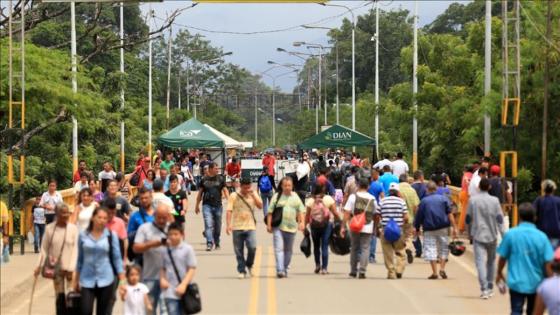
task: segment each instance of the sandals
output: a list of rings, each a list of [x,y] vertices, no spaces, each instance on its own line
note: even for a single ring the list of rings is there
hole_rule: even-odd
[[[445,271],[444,270],[440,270],[439,275],[440,275],[442,279],[447,279],[448,277]]]
[[[433,280],[438,279],[438,275],[437,274],[433,274],[429,276],[428,279]]]

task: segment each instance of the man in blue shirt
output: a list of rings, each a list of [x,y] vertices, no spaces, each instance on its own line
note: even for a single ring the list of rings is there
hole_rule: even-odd
[[[545,233],[549,239],[554,249],[560,247],[560,197],[554,195],[556,188],[554,181],[546,179],[542,183],[542,189],[545,195],[537,198],[533,204],[536,210],[536,224],[537,228]]]
[[[427,191],[426,185],[424,182],[424,175],[422,171],[418,170],[414,172],[413,177],[414,181],[411,185],[416,191],[419,199],[422,200],[426,195],[426,189]]]
[[[379,178],[379,181],[383,186],[385,196],[389,196],[389,187],[391,183],[396,183],[398,185],[399,181],[398,177],[397,177],[391,173],[391,166],[387,165],[386,164],[383,168],[383,170],[384,174]]]
[[[129,235],[134,234],[143,223],[150,222],[154,222],[153,214],[154,210],[152,208],[152,199],[151,192],[144,188],[140,188],[138,192],[139,202],[140,206],[138,211],[134,212],[131,216],[128,223],[127,234]],[[131,247],[133,243],[129,243]],[[132,235],[132,241],[134,238]]]
[[[507,261],[508,266],[507,273],[507,283],[510,293],[511,315],[522,315],[525,302],[527,300],[527,314],[532,314],[534,306],[536,291],[542,280],[547,276],[552,276],[551,263],[553,256],[553,251],[546,235],[537,229],[534,223],[536,214],[535,210],[530,203],[524,203],[519,206],[519,217],[521,222],[517,227],[513,228],[506,233],[498,249],[499,259],[496,279],[496,283],[503,283],[504,280],[503,271]]]

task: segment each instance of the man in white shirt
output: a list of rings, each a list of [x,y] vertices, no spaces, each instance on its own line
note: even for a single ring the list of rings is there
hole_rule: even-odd
[[[392,166],[393,174],[398,177],[403,174],[408,174],[409,169],[408,165],[403,159],[403,154],[402,152],[398,152],[396,158],[396,160],[392,162]]]
[[[393,162],[389,160],[390,156],[388,153],[384,153],[383,155],[384,159],[379,161],[378,162],[374,164],[373,168],[381,170],[383,169],[386,164],[392,168],[393,167],[392,163]]]
[[[487,178],[488,173],[488,169],[485,167],[481,167],[478,171],[478,172],[477,176],[473,175],[469,184],[468,190],[469,196],[469,197],[473,198],[472,197],[478,194],[480,194],[480,190],[479,185],[482,178]]]
[[[104,162],[103,165],[103,171],[99,172],[98,177],[98,179],[101,183],[101,191],[104,192],[106,191],[108,184],[110,180],[114,180],[116,178],[116,174],[113,169],[112,165],[108,162]]]
[[[153,183],[152,204],[152,208],[157,209],[160,203],[164,204],[168,210],[171,217],[175,214],[175,208],[173,202],[169,197],[164,194],[163,189],[164,184],[162,180],[160,179],[155,179]]]

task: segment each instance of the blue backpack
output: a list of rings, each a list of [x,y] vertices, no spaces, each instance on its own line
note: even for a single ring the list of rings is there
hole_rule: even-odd
[[[399,240],[401,236],[401,232],[400,228],[396,222],[393,218],[390,218],[389,222],[387,224],[384,228],[384,238],[389,242],[395,242]]]
[[[272,189],[272,185],[268,176],[261,176],[259,180],[259,190],[264,193],[267,193],[271,191]]]

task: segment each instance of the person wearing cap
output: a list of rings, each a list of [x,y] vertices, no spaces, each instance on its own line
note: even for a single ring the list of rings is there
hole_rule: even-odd
[[[526,202],[519,205],[518,211],[520,222],[517,226],[511,229],[504,235],[503,239],[498,248],[497,252],[499,256],[496,278],[496,284],[504,283],[505,278],[503,274],[503,270],[507,262],[507,286],[509,286],[511,314],[517,314],[521,315],[525,304],[527,305],[526,310],[526,314],[533,314],[534,305],[537,289],[546,276],[552,276],[551,263],[554,257],[554,253],[546,235],[535,226],[536,212],[531,203]]]
[[[445,196],[436,193],[437,189],[437,185],[431,180],[427,186],[427,196],[422,199],[418,208],[414,221],[414,226],[418,234],[421,228],[424,232],[424,243],[423,251],[425,260],[430,262],[432,274],[427,278],[431,280],[438,279],[437,265],[438,259],[440,264],[440,268],[439,275],[444,279],[448,279],[445,270],[446,261],[448,256],[449,232],[449,228],[453,226],[452,237],[457,238],[457,227],[452,213],[450,200]]]
[[[544,195],[537,198],[536,199],[533,204],[536,210],[537,221],[536,222],[537,228],[545,233],[551,242],[553,248],[560,248],[560,197],[553,195],[557,188],[556,184],[554,181],[547,179],[542,182],[541,187]]]
[[[497,236],[499,232],[500,236],[504,231],[503,225],[504,221],[502,210],[498,198],[489,194],[490,186],[490,180],[486,178],[482,178],[479,185],[480,193],[469,199],[466,217],[466,222],[470,236],[473,240],[474,253],[481,293],[480,298],[487,299],[493,296],[493,283],[495,268],[495,262],[497,243]]]
[[[399,197],[400,193],[400,188],[398,183],[391,183],[389,187],[389,194],[380,201],[376,215],[377,221],[380,221],[383,230],[392,218],[399,226],[401,230],[401,236],[397,241],[391,242],[385,239],[383,231],[381,234],[381,242],[385,265],[388,272],[387,279],[401,279],[405,268],[406,258],[405,250],[406,246],[406,235],[403,230],[403,225],[409,222],[409,218],[406,201]]]
[[[496,165],[492,165],[489,170],[489,174],[490,190],[487,192],[492,196],[497,197],[500,203],[500,204],[504,203],[504,198],[502,190],[502,179],[500,176],[500,166]]]
[[[554,260],[551,266],[552,271],[554,274],[553,276],[544,280],[537,289],[537,293],[535,301],[534,315],[543,315],[546,309],[549,314],[560,314],[560,248],[557,248],[554,254]]]

